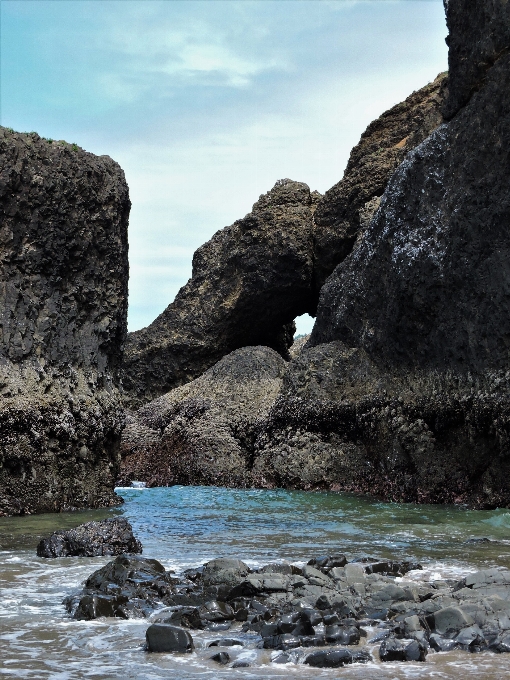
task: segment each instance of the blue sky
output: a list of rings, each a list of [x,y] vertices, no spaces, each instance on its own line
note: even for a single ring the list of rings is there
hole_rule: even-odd
[[[286,177],[305,182],[322,193],[341,178],[350,150],[370,121],[447,68],[446,29],[442,0],[0,0],[1,38],[0,83],[1,87],[0,124],[76,143],[92,153],[110,155],[125,169],[133,205],[130,223],[130,289],[129,330],[146,326],[164,309],[191,274],[191,253],[217,230],[244,216],[261,193],[268,191],[278,179]],[[310,319],[299,321],[298,332],[310,330]]]

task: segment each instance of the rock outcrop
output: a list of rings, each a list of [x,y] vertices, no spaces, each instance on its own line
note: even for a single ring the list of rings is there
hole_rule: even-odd
[[[251,213],[231,226],[219,231],[194,254],[192,277],[165,311],[149,327],[129,334],[126,346],[124,383],[127,405],[132,408],[140,405],[194,379],[228,353],[240,347],[251,345],[266,345],[287,357],[294,333],[294,318],[311,310],[311,286],[313,271],[312,215],[317,196],[311,193],[307,185],[289,180],[280,180],[271,191],[259,198]]]
[[[410,150],[422,141],[443,121],[441,109],[444,102],[446,78],[444,74],[385,113],[370,125],[352,152],[343,179],[322,197],[304,184],[282,179],[253,206],[252,213],[219,232],[193,255],[193,277],[179,292],[174,302],[148,327],[128,335],[125,364],[126,405],[135,408],[199,376],[223,356],[240,347],[251,345],[267,345],[287,359],[292,340],[294,319],[305,313],[315,315],[319,291],[325,280],[352,249],[357,234],[375,212],[390,176]]]
[[[127,424],[122,436],[122,463],[120,484],[128,484],[134,480],[143,480],[149,487],[176,484],[200,484],[244,487],[250,484],[251,458],[258,425],[267,415],[281,387],[286,363],[278,353],[268,347],[248,347],[232,352],[196,380],[172,391],[128,415]]]
[[[488,20],[479,25],[477,12],[460,0],[449,0],[447,12],[452,49],[450,82],[455,83],[446,107],[450,112],[465,103],[448,123],[442,125],[408,155],[391,178],[374,217],[350,254],[323,286],[312,338],[288,371],[282,391],[269,418],[255,466],[261,484],[365,491],[396,500],[434,502],[465,502],[477,507],[510,506],[510,382],[509,359],[510,318],[507,312],[510,283],[510,166],[507,148],[510,142],[510,90],[509,17],[506,3],[496,2]],[[478,70],[464,61],[460,44],[468,58],[478,60],[482,44],[488,65],[479,80],[473,79]],[[495,20],[506,21],[494,35],[488,35]],[[497,53],[486,51],[494,43]]]
[[[128,266],[127,226],[130,205],[125,177],[120,167],[107,156],[98,157],[70,144],[42,139],[36,134],[19,134],[0,127],[0,395],[0,514],[18,514],[113,505],[121,501],[112,491],[119,464],[119,441],[124,419],[119,392],[122,350],[126,332]]]

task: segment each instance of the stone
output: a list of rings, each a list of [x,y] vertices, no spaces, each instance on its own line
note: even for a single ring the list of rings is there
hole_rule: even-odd
[[[263,648],[268,649],[277,649],[285,651],[289,649],[296,648],[300,646],[300,638],[291,634],[287,633],[285,634],[277,635],[269,637],[263,638]]]
[[[41,539],[37,547],[37,553],[38,557],[51,558],[73,556],[90,557],[119,555],[125,553],[142,553],[142,544],[134,537],[131,525],[125,518],[120,517],[86,523],[70,530],[60,530],[53,533],[50,537]]]
[[[119,468],[119,446],[124,417],[120,394],[122,350],[126,334],[128,280],[128,251],[127,232],[130,203],[123,170],[109,156],[96,156],[64,141],[49,141],[34,133],[18,133],[0,126],[0,472],[0,515],[17,515],[115,506],[123,502],[113,491]]]
[[[472,617],[464,612],[459,607],[451,606],[440,610],[434,613],[431,618],[433,622],[434,631],[442,635],[446,634],[453,631],[458,633],[462,629],[474,624],[474,621]]]
[[[325,631],[325,639],[328,644],[355,645],[359,643],[360,639],[360,632],[357,627],[353,626],[327,625]]]
[[[454,639],[446,638],[438,634],[434,633],[429,636],[429,643],[432,649],[438,652],[446,651],[450,651],[456,648],[457,644]]]
[[[406,641],[390,638],[383,641],[379,650],[379,657],[382,662],[403,661],[417,661],[422,662],[426,660],[427,651],[424,645],[415,640],[411,641]]]
[[[199,612],[201,619],[211,622],[220,622],[234,619],[234,611],[226,602],[210,601],[205,603],[200,609]]]
[[[213,661],[214,661],[220,665],[227,665],[230,661],[230,657],[228,653],[224,652],[220,652],[209,658]]]
[[[152,624],[146,631],[147,650],[150,652],[182,652],[189,653],[194,650],[193,638],[187,630],[168,624]]]
[[[243,646],[243,642],[237,639],[231,638],[221,638],[221,639],[213,641],[209,643],[208,647],[219,646],[228,646],[226,647],[235,646]]]
[[[355,662],[359,662],[363,663],[371,660],[370,654],[364,650],[354,652],[344,649],[333,649],[313,652],[305,657],[304,664],[319,668],[338,668]]]
[[[294,318],[312,310],[311,296],[313,269],[313,210],[317,199],[306,184],[280,179],[270,192],[259,197],[250,214],[218,232],[194,253],[192,277],[162,314],[147,327],[128,335],[125,352],[124,383],[126,406],[136,408],[198,377],[224,356],[241,347],[261,345],[273,348],[287,358],[294,331]]]

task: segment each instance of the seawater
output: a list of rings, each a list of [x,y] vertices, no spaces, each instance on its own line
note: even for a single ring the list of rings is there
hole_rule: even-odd
[[[144,556],[155,558],[177,572],[220,556],[236,556],[255,567],[271,561],[286,560],[301,564],[311,557],[341,551],[350,559],[360,556],[418,560],[425,569],[411,573],[410,578],[426,580],[455,577],[480,568],[499,566],[510,568],[510,510],[474,511],[454,507],[389,504],[347,494],[225,489],[206,487],[175,487],[151,489],[118,489],[126,504],[113,510],[0,519],[0,677],[63,680],[95,679],[288,678],[347,678],[373,680],[415,678],[483,678],[489,680],[510,677],[510,655],[453,653],[429,654],[426,663],[379,663],[374,646],[374,662],[333,670],[320,670],[297,664],[271,665],[270,653],[249,646],[228,651],[258,662],[256,667],[235,669],[220,668],[208,658],[214,653],[206,645],[220,635],[203,632],[193,633],[198,651],[190,655],[148,654],[144,649],[147,620],[116,620],[74,621],[67,616],[62,603],[64,597],[79,590],[84,580],[95,570],[107,563],[109,558],[66,558],[47,560],[34,555],[39,538],[59,528],[70,528],[84,522],[123,514],[144,546]],[[468,539],[490,537],[491,543],[469,543]]]

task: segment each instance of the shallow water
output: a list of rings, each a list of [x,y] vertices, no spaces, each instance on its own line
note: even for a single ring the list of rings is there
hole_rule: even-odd
[[[374,663],[322,671],[297,664],[273,665],[268,651],[237,647],[228,650],[232,657],[257,660],[257,667],[242,669],[219,668],[207,658],[214,653],[205,646],[219,635],[208,632],[193,633],[198,652],[191,655],[146,654],[143,647],[147,622],[106,619],[89,622],[69,620],[61,603],[65,596],[76,591],[90,573],[106,563],[108,558],[63,558],[49,561],[35,556],[35,548],[40,537],[58,528],[70,528],[83,522],[120,514],[126,516],[144,547],[144,556],[158,558],[166,567],[179,571],[219,556],[238,556],[252,566],[283,559],[299,563],[313,556],[341,550],[350,558],[363,555],[420,561],[425,570],[410,573],[412,578],[428,580],[456,576],[481,567],[498,566],[510,567],[510,511],[471,511],[450,507],[387,504],[346,494],[221,489],[206,487],[176,487],[153,489],[119,489],[126,505],[114,510],[0,519],[0,677],[67,680],[86,678],[102,679],[221,678],[349,678],[372,680],[402,678],[477,678],[498,679],[510,674],[510,655],[468,654],[464,652],[430,653],[425,664],[382,664],[374,659]],[[467,539],[489,537],[492,543],[466,543]],[[256,638],[244,635],[247,642]]]

